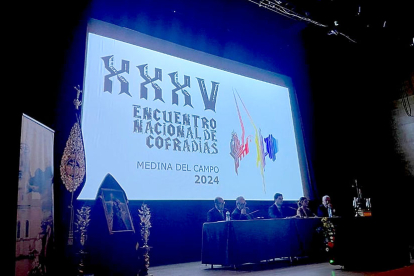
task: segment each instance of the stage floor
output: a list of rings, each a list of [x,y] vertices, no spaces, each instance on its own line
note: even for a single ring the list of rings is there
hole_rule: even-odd
[[[363,275],[370,276],[374,275],[383,276],[414,276],[414,260],[411,260],[411,264],[403,267],[385,271],[356,271],[346,270],[342,267],[337,265],[332,265],[326,262],[311,263],[305,260],[299,260],[292,264],[287,260],[278,259],[273,261],[265,262],[258,264],[246,264],[235,268],[216,265],[211,268],[211,265],[200,264],[202,262],[194,262],[150,267],[149,274],[155,276],[161,276],[165,275],[172,276],[199,276],[204,275],[212,276],[233,275],[250,274],[248,275],[263,276],[277,275],[302,276],[351,276]]]

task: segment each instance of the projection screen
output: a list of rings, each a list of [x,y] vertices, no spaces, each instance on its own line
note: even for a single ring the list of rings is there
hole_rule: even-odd
[[[300,154],[298,138],[302,137],[297,114],[292,111],[295,99],[288,77],[194,50],[131,30],[93,19],[89,24],[87,32],[81,122],[86,158],[86,182],[78,199],[94,199],[102,181],[107,174],[111,174],[125,191],[129,200],[210,200],[218,196],[228,199],[235,199],[239,194],[250,200],[272,200],[275,192],[282,192],[286,200],[296,200],[303,195],[303,184],[306,180],[306,158]]]

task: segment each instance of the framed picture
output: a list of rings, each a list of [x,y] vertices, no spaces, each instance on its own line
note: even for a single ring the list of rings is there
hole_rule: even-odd
[[[118,232],[135,231],[125,195],[121,190],[109,189],[101,188],[101,197],[109,230],[110,234]]]

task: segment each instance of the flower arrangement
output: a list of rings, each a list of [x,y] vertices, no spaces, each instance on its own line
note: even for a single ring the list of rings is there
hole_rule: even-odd
[[[143,203],[141,207],[142,208],[138,210],[140,219],[141,220],[140,225],[142,227],[141,230],[141,235],[144,242],[144,246],[142,247],[148,247],[147,243],[148,243],[150,232],[151,224],[150,220],[151,216],[150,210],[147,205]]]
[[[328,217],[324,217],[321,219],[322,225],[322,226],[318,228],[318,232],[322,233],[324,239],[325,251],[329,253],[333,250],[334,246],[335,238],[335,228],[334,224],[330,221]]]
[[[148,271],[150,264],[149,260],[150,258],[149,254],[150,248],[148,245],[148,243],[150,232],[150,228],[152,227],[150,219],[151,218],[151,214],[150,210],[144,202],[141,207],[141,209],[138,209],[139,215],[141,222],[140,221],[141,231],[141,237],[143,241],[143,245],[140,249],[138,242],[136,248],[137,250],[141,249],[142,255],[143,256],[139,256],[139,258],[143,263],[143,268],[142,266],[139,270],[138,276],[149,276]]]
[[[75,223],[76,227],[76,231],[79,235],[80,249],[78,253],[80,257],[79,263],[78,266],[78,275],[84,275],[85,273],[85,260],[87,253],[84,249],[85,244],[87,239],[87,231],[90,221],[90,215],[91,207],[87,206],[83,206],[82,208],[77,210],[77,220]]]
[[[87,238],[87,229],[89,225],[90,219],[90,214],[91,208],[88,206],[83,206],[82,208],[77,210],[77,222],[75,222],[76,228],[76,232],[79,233],[81,246],[82,245],[83,247],[85,243]]]

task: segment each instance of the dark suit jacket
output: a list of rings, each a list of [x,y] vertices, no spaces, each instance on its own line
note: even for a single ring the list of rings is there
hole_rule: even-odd
[[[317,212],[317,216],[320,217],[329,217],[328,208],[323,205],[324,204],[322,204],[318,206]]]
[[[269,218],[284,218],[286,217],[285,213],[286,213],[282,207],[280,212],[278,208],[277,208],[275,204],[273,204],[268,208],[268,212]]]
[[[234,220],[246,220],[253,219],[252,215],[249,215],[250,211],[250,210],[247,206],[246,209],[246,214],[241,214],[241,211],[236,207],[233,211],[231,215],[231,219]]]
[[[215,208],[210,209],[207,213],[207,222],[225,221],[226,212],[229,210],[225,209],[223,211],[223,217],[220,213],[217,209],[217,208],[213,207]]]

